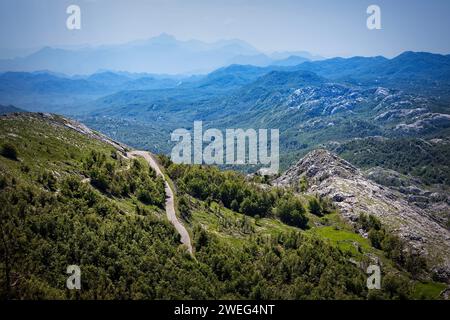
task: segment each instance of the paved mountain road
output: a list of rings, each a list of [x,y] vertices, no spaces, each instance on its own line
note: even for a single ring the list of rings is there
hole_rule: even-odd
[[[126,155],[133,157],[139,156],[143,157],[156,172],[158,176],[159,175],[164,179],[165,185],[166,201],[166,205],[165,203],[167,217],[179,233],[181,237],[181,241],[187,248],[190,254],[192,255],[193,251],[190,236],[187,230],[177,218],[174,203],[174,194],[168,182],[165,178],[157,162],[151,153],[144,151],[131,151]]]

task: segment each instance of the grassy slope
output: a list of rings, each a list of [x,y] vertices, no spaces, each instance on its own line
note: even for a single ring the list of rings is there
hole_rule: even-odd
[[[31,114],[28,116],[24,115],[19,117],[4,117],[0,123],[0,135],[3,142],[10,142],[18,149],[19,161],[15,161],[2,157],[0,164],[1,171],[6,172],[21,180],[23,184],[30,184],[30,177],[35,176],[44,171],[51,172],[59,179],[69,176],[75,176],[81,179],[87,178],[83,175],[83,160],[87,158],[92,151],[110,154],[117,150],[104,142],[88,137],[62,126],[62,118],[54,117],[54,124]],[[109,200],[129,213],[134,212],[134,199],[109,197]],[[130,162],[122,161],[118,170],[127,170]],[[155,207],[147,206],[154,211],[162,211]],[[140,159],[142,165],[146,162]]]

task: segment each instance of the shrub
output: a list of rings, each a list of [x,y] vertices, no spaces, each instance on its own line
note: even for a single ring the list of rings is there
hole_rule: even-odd
[[[305,210],[301,202],[297,199],[293,197],[284,197],[279,199],[277,203],[276,207],[274,211],[277,214],[281,221],[289,225],[294,226],[301,228],[305,228],[308,221],[305,215]]]
[[[0,176],[0,189],[2,189],[6,187],[7,186],[7,182],[6,177],[2,176]]]
[[[388,294],[389,299],[407,299],[410,293],[411,289],[407,279],[404,278],[396,274],[388,274],[383,277],[382,284],[382,289]]]
[[[49,172],[45,171],[44,172],[40,174],[38,178],[38,182],[42,184],[45,188],[51,191],[56,191],[56,185],[57,181],[53,174]]]
[[[382,226],[380,220],[374,216],[370,215],[368,216],[364,214],[361,214],[359,218],[359,222],[364,231],[368,231],[372,229],[379,230],[383,227]]]
[[[153,202],[153,198],[151,192],[147,189],[142,187],[140,188],[139,188],[137,192],[137,196],[138,200],[145,204],[152,204]]]
[[[110,182],[107,174],[108,173],[101,169],[92,169],[90,173],[91,180],[91,184],[101,191],[106,193],[110,185]]]
[[[404,261],[403,260],[403,255],[404,245],[401,240],[397,236],[389,234],[387,234],[382,241],[381,246],[381,247],[386,253],[387,257],[393,260],[399,264],[400,265],[402,265]]]
[[[308,208],[309,212],[317,216],[322,216],[322,209],[320,204],[317,198],[313,198],[309,200],[308,204]]]
[[[5,157],[13,160],[17,160],[18,153],[16,148],[13,144],[9,143],[4,143],[2,146],[1,150],[1,154]]]
[[[183,195],[179,197],[178,202],[178,209],[181,215],[185,220],[189,220],[191,215],[189,204],[189,199],[184,195]]]
[[[406,254],[405,261],[405,265],[406,270],[408,270],[414,278],[417,278],[423,274],[423,272],[427,270],[428,268],[426,259],[418,254],[413,252],[409,252]]]
[[[239,204],[237,200],[235,199],[233,199],[231,203],[230,207],[233,211],[238,212],[239,210]]]
[[[371,229],[368,234],[368,238],[370,241],[372,246],[377,249],[381,249],[381,245],[383,240],[385,236],[384,232],[381,230],[377,230]]]
[[[308,184],[307,180],[305,176],[304,176],[300,179],[299,184],[299,190],[302,192],[306,192],[308,189]]]

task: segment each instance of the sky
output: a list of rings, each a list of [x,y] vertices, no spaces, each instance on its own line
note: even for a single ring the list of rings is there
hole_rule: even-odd
[[[242,39],[264,52],[304,50],[327,57],[360,55],[365,56],[383,55],[391,57],[408,50],[450,54],[450,0],[444,0],[238,0],[0,0],[0,49],[3,53],[38,49],[44,46],[61,47],[93,46],[123,43],[140,39],[146,39],[164,33],[170,34],[181,40],[195,39],[210,42],[222,39]],[[71,3],[81,7],[81,30],[70,30],[66,28],[67,8]],[[377,4],[381,10],[381,30],[369,30],[366,25],[368,5]]]

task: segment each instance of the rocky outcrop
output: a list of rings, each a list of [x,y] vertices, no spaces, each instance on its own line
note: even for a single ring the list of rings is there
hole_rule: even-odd
[[[329,197],[340,210],[343,217],[350,222],[355,222],[361,213],[377,216],[387,228],[398,235],[408,243],[412,249],[425,256],[433,270],[440,278],[450,280],[450,232],[436,221],[429,212],[409,202],[405,195],[395,190],[377,183],[367,178],[360,170],[344,160],[326,150],[315,150],[307,155],[276,180],[275,184],[281,186],[296,186],[302,177],[306,177],[309,187],[308,192]]]
[[[443,227],[448,229],[448,224],[450,220],[450,196],[444,186],[440,185],[431,187],[424,185],[419,179],[406,175],[401,174],[394,170],[385,169],[380,167],[374,167],[364,172],[364,175],[371,180],[377,183],[399,192],[407,200],[409,204],[419,207],[425,211],[437,222]]]
[[[130,149],[130,148],[123,144],[114,140],[99,132],[92,130],[83,124],[73,120],[66,118],[58,116],[62,121],[63,125],[78,132],[91,138],[96,139],[111,145],[119,151],[123,153]],[[45,114],[51,117],[54,115]]]

